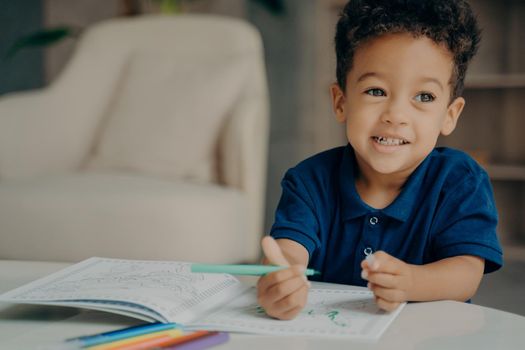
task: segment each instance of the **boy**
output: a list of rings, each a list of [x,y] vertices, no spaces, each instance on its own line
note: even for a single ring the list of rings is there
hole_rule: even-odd
[[[316,280],[366,286],[374,293],[377,305],[388,312],[403,302],[447,299],[464,301],[470,299],[477,289],[483,274],[497,270],[502,265],[502,253],[496,234],[497,214],[487,173],[463,152],[445,148],[434,148],[439,135],[450,135],[466,102],[461,96],[467,64],[476,52],[480,36],[475,17],[465,0],[352,0],[345,7],[338,22],[335,40],[337,60],[337,83],[330,88],[337,121],[346,124],[347,146],[329,150],[309,158],[287,172],[282,182],[283,191],[270,237],[265,237],[262,242],[266,263],[291,266],[286,269],[266,275],[258,281],[258,301],[270,316],[281,319],[291,319],[299,313],[306,303],[309,284],[303,273],[306,266],[322,272]]]

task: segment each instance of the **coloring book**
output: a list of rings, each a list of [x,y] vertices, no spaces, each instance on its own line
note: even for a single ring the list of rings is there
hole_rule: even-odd
[[[257,304],[255,287],[244,284],[230,274],[191,273],[189,262],[129,260],[94,257],[0,295],[0,301],[16,303],[54,305],[87,308],[117,313],[153,322],[174,322],[182,324],[187,330],[208,330],[279,335],[336,336],[367,340],[377,340],[405,305],[390,313],[382,311],[375,305],[372,292],[362,288],[341,287],[337,288],[329,284],[315,283],[309,292],[307,305],[295,319],[287,321],[273,319]]]

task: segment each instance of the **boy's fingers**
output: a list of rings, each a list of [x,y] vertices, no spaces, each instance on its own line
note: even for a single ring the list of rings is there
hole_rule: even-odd
[[[372,271],[393,274],[399,274],[401,270],[401,261],[390,255],[382,251],[378,251],[366,258],[362,261],[361,266],[362,268],[371,270]]]
[[[294,265],[294,266],[271,273],[260,278],[257,283],[257,289],[261,291],[265,291],[272,286],[282,283],[287,280],[294,278],[298,278],[306,282],[307,280],[304,274],[304,267],[300,265]]]
[[[281,299],[277,301],[273,304],[273,308],[281,311],[281,316],[297,308],[298,307],[302,309],[305,306],[307,298],[308,286],[303,284],[299,288],[292,293]]]
[[[265,298],[266,302],[271,304],[276,303],[285,298],[292,295],[302,288],[304,287],[308,288],[308,282],[305,282],[303,278],[299,277],[295,277],[287,280],[281,283],[273,285],[264,291],[264,295],[260,296]]]
[[[265,293],[267,289],[276,284],[282,283],[288,279],[292,278],[294,274],[290,269],[285,269],[275,272],[271,273],[267,275],[263,276],[258,280],[257,285],[258,292]]]
[[[369,282],[368,287],[372,292],[373,292],[376,297],[386,300],[390,302],[404,302],[405,300],[405,294],[403,291],[396,289],[384,288],[375,284]]]
[[[367,270],[362,270],[368,272],[364,275],[366,275],[366,280],[376,285],[386,288],[395,288],[397,285],[397,279],[398,279],[396,275],[378,272],[374,272]]]
[[[294,308],[290,310],[289,310],[284,313],[280,315],[279,319],[284,320],[290,320],[294,318],[303,308],[303,306],[298,306]]]
[[[280,247],[274,239],[270,236],[265,236],[262,240],[261,244],[262,246],[263,252],[266,257],[269,261],[270,264],[284,266],[289,266],[289,263],[282,252]]]
[[[380,261],[377,257],[376,259],[376,255],[372,254],[373,255],[368,255],[365,259],[366,266],[367,266],[372,270],[376,270],[379,268],[380,264]]]
[[[398,302],[391,302],[378,297],[377,298],[376,296],[375,301],[379,308],[380,308],[383,310],[390,312],[395,310],[401,304]]]

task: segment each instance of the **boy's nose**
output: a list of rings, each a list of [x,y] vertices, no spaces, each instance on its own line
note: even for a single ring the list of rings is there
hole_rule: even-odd
[[[382,122],[387,124],[402,125],[408,125],[408,120],[407,107],[404,106],[402,101],[396,100],[392,100],[387,106],[386,110],[382,113],[381,120]]]

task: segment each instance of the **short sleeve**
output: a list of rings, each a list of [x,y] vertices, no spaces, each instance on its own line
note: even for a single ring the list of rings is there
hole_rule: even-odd
[[[496,233],[497,219],[497,212],[489,179],[485,171],[467,176],[463,181],[446,193],[435,218],[432,241],[432,259],[436,260],[461,255],[473,255],[485,259],[485,274],[499,269],[502,265],[502,251]]]
[[[276,239],[283,238],[289,239],[301,244],[306,248],[311,258],[313,251],[321,245],[317,234],[319,230],[319,222],[315,210],[315,202],[297,171],[290,169],[285,175],[281,183],[282,189],[282,194],[276,210],[275,219],[274,223],[271,229],[270,235]]]

